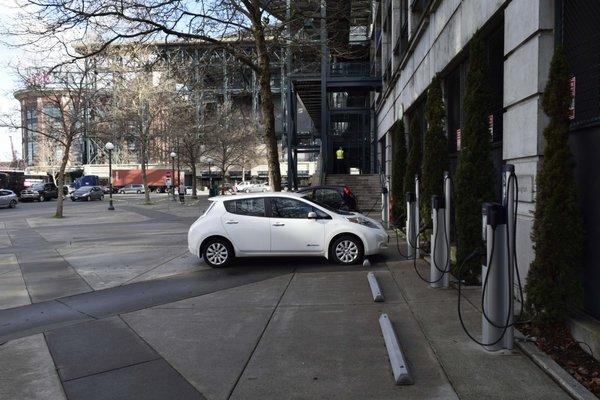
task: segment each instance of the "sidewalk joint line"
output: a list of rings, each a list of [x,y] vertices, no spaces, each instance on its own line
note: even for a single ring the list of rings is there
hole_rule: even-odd
[[[279,307],[280,303],[288,289],[292,281],[296,275],[296,271],[297,267],[295,267],[291,274],[290,278],[287,283],[272,311],[270,315],[268,320],[259,336],[257,341],[237,378],[236,379],[227,397],[228,400],[230,399],[234,392],[242,376],[250,362],[256,351],[267,329],[270,324],[275,313]]]

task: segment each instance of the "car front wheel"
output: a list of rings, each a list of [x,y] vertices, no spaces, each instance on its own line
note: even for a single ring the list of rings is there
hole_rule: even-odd
[[[203,258],[206,263],[210,266],[214,268],[219,268],[224,267],[230,264],[234,257],[233,249],[229,242],[223,239],[217,238],[210,240],[205,246],[203,252]]]
[[[45,201],[45,197],[43,194],[39,196],[39,200],[40,202],[44,202]]]
[[[337,264],[349,265],[358,263],[362,260],[364,253],[363,247],[361,241],[355,237],[348,235],[343,235],[336,239],[331,245],[330,256]]]

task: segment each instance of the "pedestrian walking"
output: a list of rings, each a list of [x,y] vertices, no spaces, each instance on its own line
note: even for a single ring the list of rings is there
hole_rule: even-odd
[[[344,163],[345,163],[344,157],[345,153],[341,145],[338,150],[336,152],[336,173],[340,174],[345,173],[345,167]]]
[[[179,199],[181,203],[184,203],[185,201],[185,197],[184,197],[186,192],[186,188],[184,184],[183,183],[179,185]]]

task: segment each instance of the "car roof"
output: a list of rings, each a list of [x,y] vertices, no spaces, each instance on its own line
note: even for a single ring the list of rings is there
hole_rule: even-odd
[[[304,198],[301,194],[294,192],[259,192],[257,193],[240,194],[232,195],[223,195],[212,197],[207,200],[212,201],[219,201],[238,200],[250,198],[273,197],[299,198]]]
[[[298,189],[298,192],[304,192],[317,189],[328,189],[337,190],[342,189],[345,187],[342,185],[337,186],[329,185],[321,185],[319,186],[309,186]]]

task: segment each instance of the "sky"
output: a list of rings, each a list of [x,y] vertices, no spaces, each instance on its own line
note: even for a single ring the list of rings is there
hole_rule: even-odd
[[[16,118],[19,113],[19,102],[14,98],[13,93],[18,87],[16,76],[13,71],[13,66],[19,63],[24,57],[24,52],[19,49],[11,48],[8,44],[0,42],[0,116],[9,113]],[[21,132],[17,130],[0,127],[0,161],[9,161],[12,159],[9,135],[12,136],[15,147],[19,158],[21,155]],[[15,0],[0,0],[0,26],[7,26],[15,15],[17,11]],[[1,41],[11,41],[5,37]]]

